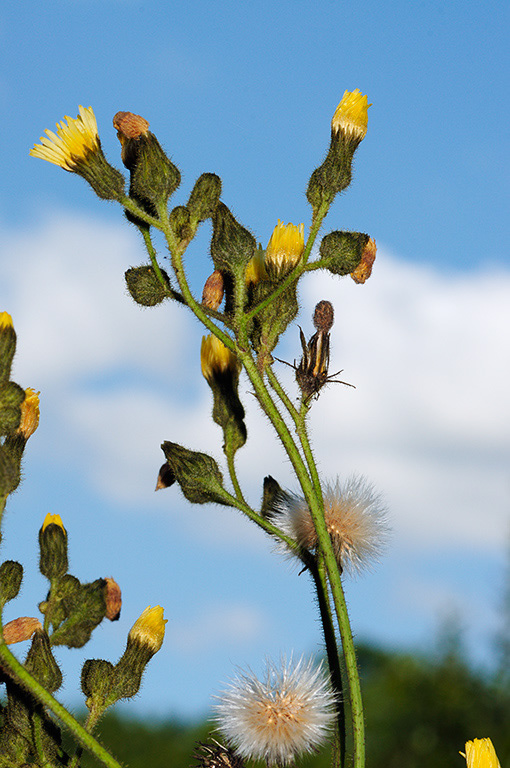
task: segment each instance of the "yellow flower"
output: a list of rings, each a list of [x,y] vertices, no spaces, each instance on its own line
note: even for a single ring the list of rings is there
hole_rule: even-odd
[[[42,530],[43,531],[51,524],[57,525],[66,533],[65,529],[62,522],[60,515],[56,514],[52,514],[48,513],[45,518],[43,523]]]
[[[40,413],[39,410],[39,392],[35,392],[32,388],[27,388],[25,391],[25,399],[21,406],[21,420],[17,431],[27,440],[36,430],[38,426]]]
[[[0,328],[11,328],[13,327],[13,323],[12,318],[9,313],[8,313],[4,311],[0,313]]]
[[[358,88],[351,92],[345,91],[341,101],[338,106],[334,114],[332,121],[332,130],[336,133],[340,131],[348,138],[353,138],[361,141],[365,136],[367,131],[368,117],[368,107],[372,105],[367,103],[367,95],[363,96]]]
[[[278,223],[274,229],[267,247],[265,257],[265,264],[268,270],[278,275],[289,271],[295,267],[302,255],[304,248],[304,223],[297,226],[290,223],[286,225],[279,220]]]
[[[77,170],[78,165],[85,160],[90,154],[99,151],[99,141],[96,118],[91,107],[85,108],[80,105],[78,118],[65,117],[67,124],[63,121],[56,125],[57,133],[46,129],[46,136],[41,137],[42,144],[36,144],[30,152],[31,156],[46,160],[59,166],[65,170],[73,172]]]
[[[210,384],[215,376],[226,373],[228,370],[237,371],[237,356],[229,350],[215,335],[211,334],[202,338],[201,349],[201,369],[204,377]]]
[[[466,758],[467,768],[500,768],[500,766],[495,750],[490,738],[481,738],[466,742],[465,747],[465,753],[460,753]]]
[[[140,616],[131,629],[128,636],[131,641],[137,641],[142,645],[146,645],[154,655],[161,647],[163,642],[167,620],[163,618],[164,609],[160,606],[152,608],[149,605]]]
[[[264,251],[259,248],[256,253],[256,254],[249,262],[246,269],[245,277],[246,285],[254,285],[267,278],[267,274],[265,266],[264,255]]]

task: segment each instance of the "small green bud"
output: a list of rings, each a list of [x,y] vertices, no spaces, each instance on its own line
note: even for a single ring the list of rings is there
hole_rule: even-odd
[[[81,687],[86,699],[86,705],[89,710],[94,709],[104,710],[109,704],[110,692],[115,680],[115,667],[110,661],[98,659],[89,659],[84,662],[81,674]]]
[[[67,543],[67,534],[59,515],[55,515],[47,514],[42,527],[39,532],[40,558],[39,567],[41,573],[51,581],[63,576],[67,573],[68,566]]]
[[[25,391],[17,384],[11,381],[0,382],[0,434],[5,435],[15,432],[20,424],[21,416],[21,405],[25,399]]]
[[[4,382],[10,379],[12,363],[16,349],[16,335],[11,316],[5,311],[0,313],[0,381]]]
[[[62,673],[52,653],[49,638],[46,632],[42,629],[37,629],[34,634],[31,645],[24,665],[27,670],[51,693],[57,690],[62,685]]]
[[[118,112],[113,119],[113,123],[118,132],[118,136],[122,146],[122,161],[131,174],[130,183],[130,195],[149,215],[157,215],[157,209],[159,204],[166,204],[167,200],[180,184],[181,176],[179,171],[164,152],[155,136],[148,130],[149,124],[145,119],[128,112]]]
[[[359,265],[366,246],[370,239],[369,235],[360,233],[340,231],[335,231],[326,235],[322,240],[319,251],[320,255],[319,261],[320,265],[334,274],[341,275],[346,275],[352,273]]]
[[[236,220],[226,205],[220,202],[216,207],[212,217],[213,225],[213,234],[211,242],[211,254],[216,269],[234,275],[243,280],[247,265],[255,255],[257,246],[254,236]]]
[[[192,221],[195,225],[202,221],[212,217],[221,195],[222,183],[220,177],[212,173],[203,173],[197,180],[191,193],[187,206]]]
[[[18,594],[21,586],[23,575],[23,567],[18,561],[6,560],[0,566],[0,604],[2,607],[9,601],[15,598]]]
[[[129,268],[125,273],[125,278],[127,287],[130,294],[136,303],[145,306],[156,306],[171,296],[173,293],[167,273],[163,269],[161,272],[166,284],[166,288],[160,281],[154,269],[151,265],[144,265],[142,266]]]
[[[170,469],[179,485],[183,494],[187,500],[193,503],[208,503],[212,502],[230,506],[228,495],[223,486],[223,477],[215,460],[207,454],[192,451],[172,442],[166,441],[161,446]]]
[[[0,495],[5,496],[15,490],[20,481],[20,458],[12,452],[8,446],[0,445]]]
[[[170,225],[177,239],[182,240],[190,240],[193,236],[193,229],[190,223],[190,213],[185,206],[176,206],[171,212],[169,217]]]

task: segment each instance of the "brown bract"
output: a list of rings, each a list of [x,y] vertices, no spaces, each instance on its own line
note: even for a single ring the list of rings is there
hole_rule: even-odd
[[[5,624],[3,628],[3,636],[6,644],[10,644],[27,640],[32,636],[35,631],[42,628],[42,624],[37,618],[31,617],[20,617]]]

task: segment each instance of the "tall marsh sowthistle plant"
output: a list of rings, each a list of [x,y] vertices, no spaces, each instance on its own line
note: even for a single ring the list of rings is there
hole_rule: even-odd
[[[214,397],[212,416],[223,432],[224,471],[210,455],[166,439],[162,446],[165,459],[158,476],[157,489],[178,485],[191,503],[216,503],[237,509],[260,527],[309,573],[314,585],[323,630],[327,667],[290,656],[268,664],[263,679],[241,671],[219,697],[215,710],[218,730],[226,741],[197,745],[196,758],[204,768],[242,768],[247,760],[264,759],[267,765],[284,766],[331,738],[333,765],[365,766],[363,706],[354,646],[342,583],[343,571],[360,569],[379,555],[387,534],[384,504],[369,483],[360,477],[324,479],[319,476],[309,438],[306,418],[325,385],[336,378],[329,371],[329,344],[334,312],[330,301],[318,301],[313,318],[315,333],[308,339],[300,328],[301,360],[294,366],[298,398],[285,392],[274,366],[277,341],[298,313],[297,283],[307,273],[320,269],[364,283],[371,273],[377,249],[368,234],[336,230],[324,235],[314,251],[321,226],[336,196],[350,185],[353,155],[367,132],[367,98],[357,90],[345,93],[332,119],[330,145],[325,160],[312,174],[306,191],[312,217],[306,237],[304,225],[277,223],[266,249],[238,222],[221,198],[221,179],[209,172],[199,176],[186,203],[169,209],[169,199],[180,185],[180,172],[162,148],[143,117],[119,111],[112,120],[121,144],[121,159],[129,174],[129,191],[123,174],[109,164],[102,151],[93,109],[80,107],[78,118],[65,117],[30,153],[83,177],[100,198],[117,201],[141,234],[149,261],[126,272],[125,281],[134,301],[147,307],[174,300],[189,308],[208,331],[200,350],[202,371]],[[163,608],[147,608],[130,632],[125,653],[116,665],[104,660],[85,661],[81,682],[90,716],[80,725],[53,696],[62,677],[52,653],[53,645],[83,646],[103,617],[114,619],[120,609],[120,591],[112,578],[84,584],[68,573],[67,533],[59,517],[49,515],[40,532],[40,569],[50,582],[49,594],[39,607],[44,620],[22,618],[4,627],[0,648],[0,673],[7,688],[7,703],[2,712],[0,765],[79,766],[83,747],[108,766],[120,765],[91,735],[99,719],[110,705],[137,692],[145,665],[163,644]],[[37,395],[9,381],[16,337],[9,315],[0,316],[0,475],[2,508],[19,481],[19,467],[25,443],[37,425]],[[244,370],[256,399],[280,439],[295,473],[296,490],[286,491],[270,475],[263,480],[261,506],[253,506],[244,494],[236,470],[236,455],[248,439],[244,408],[239,395],[239,375]],[[185,254],[202,221],[212,220],[211,256],[212,267],[201,297],[194,296],[187,279]],[[0,606],[17,595],[22,577],[21,565],[7,560],[0,567]],[[33,637],[27,658],[22,665],[7,647],[10,642]],[[171,269],[164,270],[152,238],[155,230],[163,233]],[[78,744],[72,756],[63,752],[58,721],[73,734]],[[467,763],[478,750],[466,747]]]

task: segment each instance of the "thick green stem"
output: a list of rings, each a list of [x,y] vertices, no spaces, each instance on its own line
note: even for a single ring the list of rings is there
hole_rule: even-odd
[[[108,768],[122,768],[121,764],[115,760],[53,696],[33,677],[27,671],[13,655],[4,642],[0,642],[0,665],[22,686],[28,690],[33,697],[54,714],[73,735],[78,742]]]

